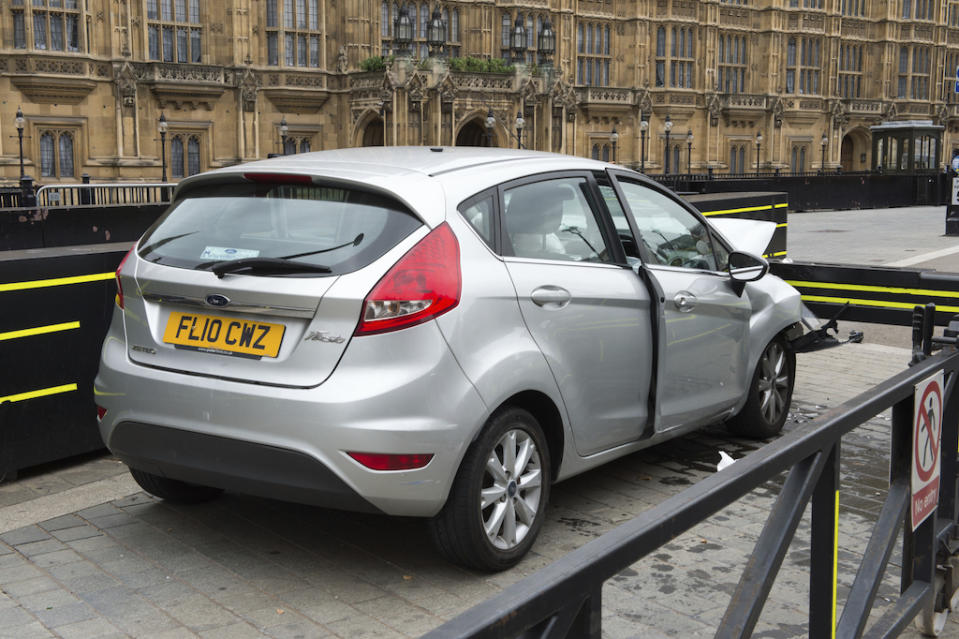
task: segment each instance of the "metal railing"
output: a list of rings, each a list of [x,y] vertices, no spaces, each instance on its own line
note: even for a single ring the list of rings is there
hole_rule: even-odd
[[[781,473],[789,472],[715,636],[745,638],[751,635],[806,507],[812,503],[808,636],[850,639],[862,636],[887,564],[902,528],[903,551],[900,599],[869,629],[868,637],[895,637],[920,612],[926,630],[943,620],[951,593],[942,590],[959,587],[953,555],[957,551],[956,494],[959,398],[956,388],[959,353],[955,348],[959,320],[951,324],[946,338],[932,339],[932,310],[922,308],[914,329],[914,366],[849,401],[806,427],[789,433],[546,567],[425,635],[425,639],[534,637],[599,639],[601,635],[601,594],[605,581]],[[890,487],[835,629],[837,572],[839,475],[842,436],[892,406]],[[916,385],[940,371],[944,373],[943,414],[941,420],[941,472],[938,509],[913,532],[911,524],[904,527],[910,504],[913,406]],[[950,349],[931,357],[933,341],[951,343]]]
[[[109,205],[154,204],[170,201],[175,183],[90,183],[88,184],[54,184],[41,186],[36,193],[38,207],[90,205]]]

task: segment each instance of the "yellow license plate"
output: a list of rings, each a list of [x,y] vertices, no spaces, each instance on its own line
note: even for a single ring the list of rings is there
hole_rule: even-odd
[[[285,329],[285,325],[256,321],[192,313],[172,312],[168,320],[163,338],[163,342],[194,349],[252,356],[277,357]]]

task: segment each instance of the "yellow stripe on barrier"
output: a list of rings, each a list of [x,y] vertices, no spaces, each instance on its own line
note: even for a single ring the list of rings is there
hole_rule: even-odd
[[[795,287],[802,288],[812,288],[886,293],[945,298],[959,298],[959,292],[953,291],[940,291],[928,289],[915,289],[869,285],[847,284],[820,282],[787,280],[788,283]]]
[[[801,295],[802,301],[843,304],[848,303],[853,305],[890,308],[899,309],[912,309],[917,305],[913,303],[872,300],[809,295]],[[959,306],[953,306],[937,305],[935,310],[943,312],[959,312]]]
[[[16,282],[0,284],[0,292],[6,292],[58,286],[94,282],[108,280],[114,278],[115,274],[114,272],[85,275],[20,282]]]
[[[788,203],[780,203],[774,205],[774,208],[784,208],[788,207]]]
[[[780,224],[777,224],[776,228],[784,228],[788,226],[788,223],[784,223]]]
[[[764,258],[774,257],[778,257],[783,256],[787,254],[787,251],[779,251],[781,252],[776,252],[768,254],[763,255]]]
[[[760,206],[755,206],[732,209],[711,211],[707,212],[702,212],[702,215],[706,216],[725,215],[736,213],[767,210],[771,210],[774,207],[771,205],[764,205]]]
[[[2,397],[0,397],[0,403],[5,402],[16,402],[52,395],[75,391],[79,388],[76,383],[69,384],[26,392]]]
[[[0,333],[0,341],[51,333],[68,330],[76,329],[80,328],[80,321],[74,321],[65,323],[43,326],[15,331]]]

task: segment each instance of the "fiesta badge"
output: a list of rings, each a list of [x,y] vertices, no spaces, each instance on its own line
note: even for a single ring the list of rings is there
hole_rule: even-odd
[[[230,304],[230,299],[223,295],[217,294],[211,294],[206,297],[206,303],[211,306],[216,307],[224,307]]]

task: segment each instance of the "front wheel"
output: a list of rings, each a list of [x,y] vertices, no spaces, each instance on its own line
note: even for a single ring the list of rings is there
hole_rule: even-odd
[[[442,511],[429,522],[433,540],[438,549],[448,560],[468,567],[490,571],[506,570],[519,562],[532,545],[542,525],[550,490],[551,476],[549,452],[543,432],[536,419],[528,411],[518,408],[508,408],[492,416],[480,436],[470,447],[459,469],[448,499]]]
[[[795,354],[781,335],[772,340],[765,348],[760,358],[748,391],[747,401],[740,413],[726,422],[730,431],[736,434],[752,438],[764,439],[777,435],[782,429],[788,415],[795,379]]]

